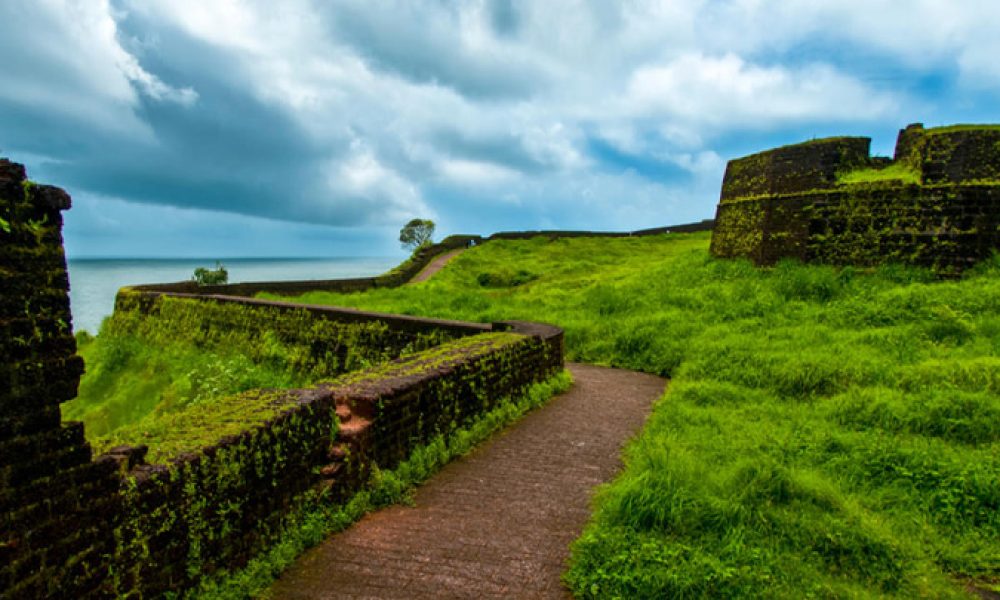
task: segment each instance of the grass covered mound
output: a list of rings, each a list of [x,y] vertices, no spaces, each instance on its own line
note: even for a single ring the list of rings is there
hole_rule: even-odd
[[[651,238],[494,241],[463,253],[433,279],[420,285],[348,295],[312,293],[297,300],[477,321],[520,319],[553,322],[565,329],[569,358],[669,375],[674,379],[639,437],[627,447],[625,472],[598,493],[592,522],[574,546],[567,582],[580,597],[965,597],[969,581],[984,589],[997,585],[1000,570],[1000,260],[981,265],[957,281],[938,281],[925,271],[888,266],[871,273],[786,262],[764,271],[744,261],[712,259],[707,252],[708,234],[672,235]]]

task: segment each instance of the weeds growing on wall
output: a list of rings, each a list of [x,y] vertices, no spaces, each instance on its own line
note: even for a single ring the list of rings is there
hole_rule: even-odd
[[[381,363],[401,354],[428,348],[450,338],[443,332],[400,337],[381,323],[342,323],[312,318],[304,311],[277,311],[264,308],[172,298],[158,298],[151,314],[145,314],[136,306],[119,305],[114,314],[105,320],[97,337],[78,335],[79,352],[86,362],[86,373],[81,381],[79,397],[63,405],[63,418],[84,421],[88,437],[98,438],[144,421],[155,429],[159,418],[245,390],[301,388],[312,382]]]
[[[545,381],[532,385],[522,397],[506,399],[466,427],[457,429],[445,436],[439,435],[425,445],[415,449],[407,459],[391,471],[383,471],[375,467],[368,485],[343,505],[332,505],[321,496],[306,499],[296,513],[289,518],[289,525],[276,543],[263,555],[251,561],[244,569],[205,581],[188,597],[217,600],[255,597],[265,590],[284,569],[306,549],[319,543],[332,533],[342,530],[368,512],[393,504],[409,501],[415,488],[452,459],[468,453],[472,448],[529,411],[540,406],[553,396],[567,390],[573,382],[568,372],[564,371]]]
[[[911,165],[904,163],[898,163],[882,168],[869,167],[856,169],[839,174],[837,180],[839,184],[850,184],[869,183],[885,181],[891,181],[909,184],[921,184],[921,173]]]
[[[719,260],[708,256],[708,234],[673,234],[654,238],[497,241],[466,251],[427,283],[347,295],[310,294],[297,300],[429,316],[485,321],[519,319],[549,322],[565,328],[568,358],[671,376],[674,380],[639,437],[627,448],[625,472],[599,493],[592,522],[575,545],[566,581],[577,596],[599,598],[723,597],[967,597],[966,582],[996,589],[1000,568],[1000,257],[984,262],[957,281],[939,281],[925,270],[888,265],[869,272],[786,262],[761,270],[742,260]],[[540,276],[510,289],[482,287],[479,275],[523,269]]]

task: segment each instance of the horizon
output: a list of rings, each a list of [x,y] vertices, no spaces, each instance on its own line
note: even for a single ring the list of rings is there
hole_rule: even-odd
[[[222,262],[231,261],[235,262],[256,261],[312,260],[314,261],[335,260],[382,259],[396,259],[397,257],[389,255],[372,255],[364,256],[360,255],[314,256],[303,255],[299,256],[233,256],[225,257],[203,256],[84,256],[67,257],[68,262],[129,261],[195,261]]]

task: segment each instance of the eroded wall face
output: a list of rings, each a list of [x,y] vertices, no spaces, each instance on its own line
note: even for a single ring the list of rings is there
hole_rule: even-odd
[[[113,552],[113,525],[116,513],[116,466],[113,461],[91,462],[91,450],[85,440],[82,423],[60,423],[60,403],[74,397],[83,368],[72,337],[67,274],[61,234],[61,211],[70,207],[70,199],[61,189],[27,183],[23,166],[0,159],[0,347],[0,598],[84,597],[90,594],[102,595],[107,569],[106,556]]]
[[[943,275],[957,275],[1000,248],[1000,128],[951,128],[924,131],[919,125],[900,131],[894,166],[908,169],[921,183],[874,179],[869,183],[836,184],[836,174],[859,167],[857,148],[850,144],[837,151],[838,139],[803,144],[731,161],[727,171],[710,249],[718,257],[746,257],[760,265],[770,265],[785,257],[841,265],[871,266],[892,262],[928,267]],[[885,168],[893,164],[884,159],[868,159],[871,167]],[[781,175],[774,179],[774,165],[780,165]],[[837,156],[846,157],[846,163],[837,164]]]
[[[562,369],[562,332],[556,328],[523,323],[475,324],[264,302],[247,299],[191,297],[172,299],[174,309],[184,308],[207,337],[213,329],[230,330],[249,314],[260,330],[315,348],[325,360],[348,363],[335,349],[348,342],[374,363],[384,353],[398,355],[404,348],[424,351],[352,374],[353,378],[296,390],[252,390],[218,402],[243,408],[253,400],[271,409],[257,420],[235,419],[240,433],[219,435],[206,444],[185,436],[185,448],[147,465],[147,447],[118,446],[94,460],[80,423],[60,423],[60,403],[74,398],[83,369],[72,334],[66,267],[61,235],[61,211],[70,207],[70,197],[57,188],[27,184],[22,166],[0,160],[0,599],[154,597],[183,593],[207,575],[238,568],[277,539],[288,520],[305,502],[325,502],[356,492],[373,464],[390,468],[420,444],[463,424]],[[119,298],[120,309],[161,312],[166,302],[155,294],[133,292]],[[245,305],[246,311],[224,310],[226,304]],[[216,416],[230,415],[222,405]]]
[[[922,183],[926,185],[943,184],[959,184],[979,182],[1000,182],[1000,129],[988,129],[980,131],[959,130],[947,133],[925,134],[918,144],[921,160]]]
[[[837,174],[842,169],[866,164],[869,160],[870,138],[845,137],[820,140],[779,148],[730,161],[725,174],[721,194],[721,204],[731,200],[768,195],[796,193],[817,189],[826,189],[836,184]]]

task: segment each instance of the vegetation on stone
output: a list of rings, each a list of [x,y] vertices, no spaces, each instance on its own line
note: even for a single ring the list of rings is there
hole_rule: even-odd
[[[899,132],[894,159],[869,156],[869,138],[830,138],[781,147],[730,161],[726,170],[711,249],[716,256],[749,258],[759,265],[772,265],[784,257],[810,262],[868,267],[886,263],[902,263],[931,268],[943,276],[956,276],[1000,248],[1000,222],[997,217],[1000,198],[1000,127],[963,125],[928,129],[914,123]]]
[[[465,454],[526,413],[541,406],[552,397],[567,390],[573,382],[568,371],[562,371],[546,380],[532,385],[520,397],[503,399],[497,406],[466,425],[445,434],[437,435],[417,448],[402,462],[393,469],[375,469],[363,489],[344,503],[331,503],[322,495],[314,495],[304,499],[288,517],[286,526],[267,551],[254,558],[242,569],[217,574],[203,581],[188,597],[209,600],[218,600],[256,597],[265,591],[278,575],[306,549],[320,543],[331,534],[344,529],[367,513],[389,505],[409,502],[414,488],[452,460]]]
[[[567,354],[570,359],[670,375],[673,382],[639,437],[627,448],[625,473],[599,493],[592,523],[574,546],[567,582],[579,597],[756,597],[764,590],[774,597],[966,597],[965,581],[988,587],[1000,574],[1000,322],[1000,256],[985,261],[957,280],[941,281],[925,269],[888,264],[869,271],[785,262],[762,270],[743,260],[719,260],[707,254],[708,235],[672,235],[649,238],[494,241],[463,253],[433,279],[420,285],[343,295],[312,293],[297,300],[430,316],[476,320],[524,319],[554,323],[566,329]],[[496,289],[479,286],[479,274],[515,268],[539,274],[538,278],[517,287]]]
[[[105,448],[116,436],[104,437],[125,425],[158,430],[172,419],[157,424],[157,420],[195,405],[212,405],[217,400],[246,390],[300,388],[314,381],[383,362],[402,353],[428,348],[450,338],[444,332],[416,335],[409,341],[391,333],[383,323],[340,323],[311,318],[305,311],[282,312],[230,304],[207,303],[188,299],[160,298],[152,312],[142,312],[126,293],[113,315],[104,321],[99,336],[80,338],[79,351],[87,366],[77,398],[63,405],[64,418],[84,421],[89,438],[108,440],[97,445]]]
[[[852,170],[838,174],[837,183],[846,185],[868,183],[884,181],[891,181],[909,184],[920,184],[920,173],[907,164],[901,163],[882,168],[867,167]]]

